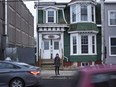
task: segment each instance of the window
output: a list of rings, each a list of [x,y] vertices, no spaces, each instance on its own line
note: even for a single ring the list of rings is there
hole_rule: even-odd
[[[60,42],[56,41],[54,43],[54,49],[57,50],[59,49],[59,43]]]
[[[116,11],[110,11],[109,14],[109,25],[116,25]]]
[[[77,53],[77,43],[76,36],[73,36],[73,54]]]
[[[76,5],[73,5],[72,8],[72,22],[76,22]]]
[[[91,9],[92,11],[92,22],[94,22],[94,9],[93,5]]]
[[[6,63],[0,63],[0,69],[18,69],[21,68],[12,64]]]
[[[116,37],[111,37],[110,40],[110,49],[111,55],[116,55]]]
[[[81,5],[81,21],[87,21],[88,20],[87,17],[87,5],[83,5],[85,4]]]
[[[81,36],[81,53],[88,53],[88,36]]]
[[[89,66],[89,62],[82,62],[81,65],[84,66]]]
[[[71,38],[70,36],[71,40],[70,44],[71,46],[70,47],[71,51],[71,55],[78,55],[76,54],[81,55],[96,55],[96,35],[94,34],[82,34],[76,33],[78,34],[71,34]]]
[[[95,36],[92,36],[92,53],[95,53]]]
[[[48,11],[48,23],[54,23],[54,11]]]
[[[49,41],[44,41],[44,50],[49,50]]]

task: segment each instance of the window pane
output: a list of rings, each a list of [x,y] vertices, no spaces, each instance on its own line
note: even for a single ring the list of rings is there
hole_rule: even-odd
[[[49,50],[49,41],[44,41],[44,50]]]
[[[81,21],[87,21],[87,5],[81,5]]]
[[[92,53],[95,53],[95,36],[92,36]]]
[[[110,25],[116,25],[116,12],[110,12]]]
[[[116,38],[111,38],[111,54],[115,54],[116,56]]]
[[[94,8],[92,6],[91,10],[92,8],[92,21],[94,21]]]
[[[73,53],[77,53],[77,43],[76,36],[73,36]]]
[[[76,20],[76,5],[73,5],[72,8],[72,22],[75,22]]]
[[[54,22],[54,11],[48,11],[48,22]]]
[[[54,42],[54,49],[57,50],[59,49],[59,42]]]
[[[81,36],[81,53],[88,53],[88,36]]]

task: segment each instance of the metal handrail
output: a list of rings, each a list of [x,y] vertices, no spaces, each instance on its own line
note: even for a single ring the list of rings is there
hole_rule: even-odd
[[[69,58],[65,56],[64,57],[68,63]]]

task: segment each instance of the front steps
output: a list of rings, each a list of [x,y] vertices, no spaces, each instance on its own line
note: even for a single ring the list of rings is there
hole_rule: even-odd
[[[40,67],[43,69],[48,70],[46,69],[50,70],[54,70],[55,68],[54,63],[54,59],[41,59],[41,62]],[[61,60],[61,64],[60,69],[63,69],[62,58]]]

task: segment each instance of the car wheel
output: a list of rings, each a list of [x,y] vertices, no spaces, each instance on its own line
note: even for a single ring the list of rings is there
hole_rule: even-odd
[[[14,79],[10,81],[9,87],[25,87],[24,81],[22,79],[18,78],[14,78]]]

